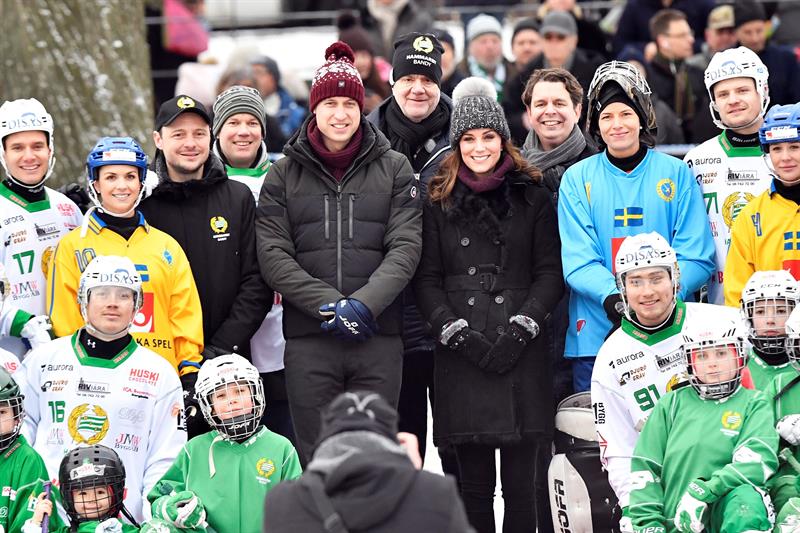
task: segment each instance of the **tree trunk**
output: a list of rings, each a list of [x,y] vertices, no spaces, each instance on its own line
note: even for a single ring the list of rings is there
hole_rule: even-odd
[[[53,117],[55,128],[54,141],[56,164],[48,185],[52,187],[75,181],[85,183],[85,158],[100,136],[131,136],[143,145],[146,151],[152,153],[152,86],[145,28],[143,0],[1,0],[0,33],[2,37],[2,68],[0,72],[0,100],[37,97]]]

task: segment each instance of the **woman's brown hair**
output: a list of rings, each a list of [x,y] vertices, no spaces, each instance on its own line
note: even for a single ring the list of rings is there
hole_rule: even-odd
[[[428,186],[428,198],[431,203],[438,203],[446,209],[457,179],[457,173],[462,161],[459,147],[457,146],[445,158],[441,163],[436,174],[431,180]],[[510,140],[506,139],[503,143],[503,151],[511,157],[514,163],[514,170],[528,176],[535,182],[541,181],[542,175],[540,171],[526,160]]]

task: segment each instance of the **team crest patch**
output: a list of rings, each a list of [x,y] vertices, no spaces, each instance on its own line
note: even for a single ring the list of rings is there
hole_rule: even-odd
[[[269,478],[274,474],[275,470],[275,465],[271,459],[261,458],[256,462],[257,479],[263,484],[270,482]]]
[[[730,436],[737,435],[738,431],[742,424],[743,418],[740,412],[726,410],[721,417],[721,424],[722,426],[721,431],[725,434]]]
[[[675,183],[669,178],[664,178],[658,182],[657,187],[657,194],[662,200],[666,202],[670,202],[674,199],[675,193]]]
[[[724,222],[728,228],[731,228],[734,221],[740,212],[754,197],[754,195],[748,192],[739,191],[728,195],[723,203],[722,214]]]
[[[79,405],[73,409],[69,416],[68,423],[69,432],[74,441],[78,444],[94,445],[102,441],[109,429],[109,420],[106,412],[100,405],[84,403]]]
[[[229,226],[228,222],[223,216],[219,215],[220,216],[215,216],[210,219],[210,226],[214,234],[213,233],[212,237],[219,242],[226,240],[230,235],[227,231]]]

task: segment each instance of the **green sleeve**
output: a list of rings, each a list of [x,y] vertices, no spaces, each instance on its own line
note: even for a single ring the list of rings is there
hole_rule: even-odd
[[[287,450],[288,454],[285,459],[282,471],[282,477],[280,481],[296,479],[300,477],[302,473],[302,469],[296,449],[292,446],[290,444]]]
[[[715,472],[707,482],[708,487],[716,498],[720,498],[735,488],[746,483],[761,489],[765,488],[767,480],[778,468],[777,450],[779,437],[773,425],[773,413],[764,395],[757,392],[748,403],[742,425],[733,454],[732,462]]]
[[[43,462],[39,455],[27,457],[16,465],[19,471],[19,479],[31,481],[16,488],[16,497],[9,501],[8,518],[8,531],[20,531],[27,520],[33,517],[33,512],[37,497],[44,491],[44,484],[49,477]],[[53,512],[49,522],[52,530],[64,525],[59,516],[57,510],[60,503],[60,497],[57,489],[52,486],[51,499],[53,503]],[[24,452],[19,449],[17,453]]]
[[[676,397],[671,393],[661,398],[651,413],[637,441],[631,461],[631,490],[628,508],[624,510],[626,516],[630,517],[635,531],[646,531],[654,533],[664,533],[667,519],[664,515],[664,490],[661,484],[662,469],[670,424],[670,412]]]
[[[151,504],[160,497],[166,495],[184,490],[186,478],[189,468],[189,456],[184,445],[173,463],[158,482],[154,486],[148,494],[147,499]]]

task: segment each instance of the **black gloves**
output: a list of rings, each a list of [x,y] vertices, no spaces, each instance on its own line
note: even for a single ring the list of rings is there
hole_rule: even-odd
[[[608,296],[603,302],[603,306],[608,318],[612,325],[607,337],[609,336],[621,326],[621,321],[625,310],[625,306],[622,300],[621,294],[615,293]]]
[[[205,345],[203,350],[201,354],[203,358],[203,361],[215,358],[222,355],[227,355],[235,352],[231,350],[227,350],[211,345]]]
[[[492,346],[488,339],[481,333],[474,330],[468,327],[464,327],[452,336],[447,343],[448,348],[457,352],[471,362],[482,368],[481,363]]]
[[[199,434],[198,431],[206,427],[199,403],[195,398],[195,386],[198,375],[196,371],[179,376],[183,390],[184,410],[184,422],[188,433],[193,436]]]
[[[492,347],[489,351],[482,366],[486,371],[495,372],[499,374],[503,374],[511,370],[516,364],[522,352],[528,344],[533,338],[532,334],[518,324],[512,323],[508,327],[497,339]]]

